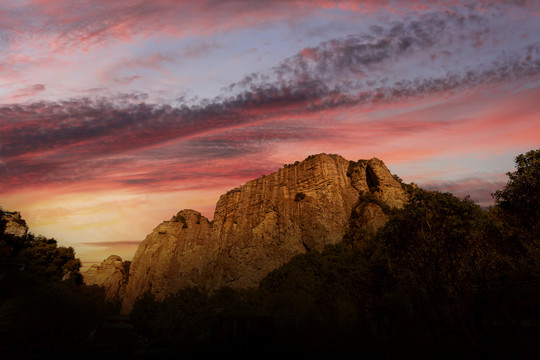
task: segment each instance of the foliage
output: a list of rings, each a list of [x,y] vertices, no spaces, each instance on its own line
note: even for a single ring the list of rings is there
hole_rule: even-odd
[[[414,183],[408,184],[403,181],[398,175],[394,174],[392,174],[392,176],[400,185],[404,191],[411,195],[413,194],[417,187]]]
[[[53,358],[65,353],[71,353],[81,350],[92,327],[100,323],[103,317],[113,311],[112,304],[106,303],[104,288],[82,285],[82,278],[79,271],[81,264],[72,247],[58,247],[56,240],[30,234],[24,237],[9,235],[3,235],[0,241],[0,314],[0,352],[3,358]]]
[[[540,222],[540,149],[530,151],[525,154],[518,155],[515,159],[516,167],[516,171],[507,173],[509,180],[503,189],[495,192],[494,195],[497,204],[503,211],[516,217],[514,220],[524,226],[531,227],[535,230],[539,230]]]
[[[525,154],[518,155],[515,159],[516,167],[516,171],[507,173],[509,180],[503,189],[496,191],[493,195],[496,201],[496,208],[493,210],[511,230],[525,245],[533,256],[533,260],[536,265],[535,271],[538,275],[540,272],[540,159],[540,149],[530,151]]]
[[[355,354],[370,357],[416,357],[439,358],[502,356],[525,356],[535,353],[535,335],[522,326],[524,320],[539,318],[534,303],[529,297],[538,292],[538,285],[522,282],[528,275],[525,249],[493,213],[485,211],[468,198],[459,199],[450,194],[417,190],[407,206],[390,214],[390,222],[374,236],[363,237],[364,246],[354,246],[345,242],[334,246],[327,246],[323,252],[311,252],[296,256],[281,267],[269,273],[256,289],[247,290],[221,289],[207,296],[198,289],[185,289],[161,302],[146,297],[136,302],[132,316],[139,330],[154,338],[164,338],[182,348],[190,344],[216,349],[271,351],[314,355],[327,351],[333,354]],[[264,334],[264,344],[254,341],[255,333]]]
[[[82,284],[82,278],[79,272],[81,264],[79,259],[75,258],[75,253],[73,247],[58,247],[56,239],[48,239],[42,236],[33,236],[31,233],[28,237],[28,245],[21,250],[17,258],[21,262],[26,263],[26,269],[50,281],[70,280],[78,284]]]
[[[96,286],[91,287],[64,282],[45,282],[43,278],[28,272],[22,271],[7,274],[3,279],[0,294],[0,352],[7,358],[43,358],[54,357],[66,352],[72,352],[80,349],[87,337],[92,327],[98,324],[111,309],[108,308],[105,299],[104,289]]]
[[[518,157],[518,172],[509,174],[511,180],[502,191],[496,193],[497,206],[486,212],[469,198],[459,199],[448,193],[424,191],[413,186],[406,186],[396,177],[410,196],[410,202],[401,210],[392,210],[382,207],[378,199],[368,194],[361,196],[353,212],[349,231],[341,244],[326,247],[323,252],[310,252],[296,256],[279,268],[269,273],[256,289],[240,290],[225,288],[208,295],[195,288],[182,290],[160,303],[148,295],[137,301],[132,315],[138,330],[155,339],[164,338],[184,349],[189,342],[220,351],[224,349],[268,353],[272,351],[291,354],[319,355],[326,351],[333,355],[350,354],[381,358],[438,358],[531,357],[538,353],[537,326],[540,318],[536,300],[540,291],[535,253],[530,248],[538,218],[534,204],[530,205],[527,199],[538,199],[537,152]],[[367,234],[362,227],[361,210],[369,204],[380,205],[389,220],[376,234]],[[256,334],[264,334],[264,344],[254,341]]]
[[[494,225],[486,212],[468,198],[461,200],[448,193],[431,192],[419,190],[402,211],[398,212],[378,235],[377,241],[391,263],[399,272],[399,277],[404,279],[411,275],[417,286],[421,286],[434,293],[446,296],[463,291],[455,287],[464,282],[488,281],[489,279],[479,280],[483,276],[496,276],[504,274],[508,269],[504,266],[505,262],[499,255],[507,248],[505,240]],[[489,256],[489,261],[482,261]]]
[[[156,301],[151,293],[147,293],[135,303],[134,308],[131,315],[140,331],[146,336],[163,339],[172,342],[177,342],[185,344],[191,344],[195,342],[200,334],[200,330],[208,323],[208,319],[211,314],[208,310],[209,304],[209,300],[207,294],[196,287],[181,290],[173,295],[169,296],[161,302]]]
[[[410,320],[415,322],[426,343],[426,348],[430,345],[433,350],[442,346],[450,346],[449,341],[471,351],[478,351],[497,345],[493,340],[493,322],[501,321],[501,298],[514,296],[516,289],[513,285],[525,272],[520,263],[524,255],[519,243],[504,233],[491,216],[468,198],[461,200],[448,193],[430,192],[419,190],[403,210],[395,214],[380,232],[372,245],[373,258],[385,263],[385,270],[395,282],[394,294],[406,301],[414,315]],[[509,303],[506,310],[511,312],[513,304]]]

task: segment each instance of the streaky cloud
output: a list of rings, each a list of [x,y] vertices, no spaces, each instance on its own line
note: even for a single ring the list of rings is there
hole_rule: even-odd
[[[89,246],[102,247],[107,247],[114,248],[128,246],[134,246],[139,245],[141,241],[134,241],[126,240],[124,241],[108,241],[92,242],[88,242],[80,243],[80,244]]]
[[[33,180],[48,182],[114,177],[115,169],[131,163],[130,154],[142,154],[183,141],[178,153],[197,157],[194,151],[187,150],[187,144],[197,148],[200,153],[223,159],[236,157],[241,153],[256,153],[262,144],[281,139],[301,139],[307,135],[306,129],[290,126],[283,131],[269,131],[262,125],[302,117],[309,119],[327,110],[346,110],[361,107],[383,107],[399,101],[409,101],[465,91],[484,85],[501,86],[508,82],[534,82],[540,74],[540,45],[532,40],[527,45],[510,49],[488,49],[486,55],[477,61],[469,62],[454,51],[455,43],[484,56],[474,36],[464,37],[478,33],[495,39],[500,35],[496,29],[486,28],[485,19],[476,14],[428,13],[408,22],[395,22],[389,25],[372,28],[371,32],[327,41],[300,51],[294,56],[284,60],[268,71],[249,75],[231,85],[220,96],[189,102],[181,99],[178,106],[148,103],[148,93],[128,93],[108,97],[83,97],[54,101],[0,105],[0,172],[7,178],[5,185],[17,186]],[[410,68],[399,68],[397,63],[413,61],[443,61],[431,65],[430,72],[419,73]],[[148,183],[158,172],[147,168],[148,174],[138,174],[118,181],[132,185]],[[403,124],[387,123],[389,133],[403,131]],[[451,57],[455,64],[452,70],[438,66]],[[322,130],[313,128],[311,136],[321,136]],[[427,126],[423,123],[406,130],[414,131]],[[445,54],[441,59],[434,58],[432,54]],[[164,156],[170,159],[173,155],[167,151]]]

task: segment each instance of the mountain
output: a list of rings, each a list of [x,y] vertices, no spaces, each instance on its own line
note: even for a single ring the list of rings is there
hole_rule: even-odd
[[[370,160],[349,161],[338,155],[328,154],[311,155],[303,161],[288,165],[274,173],[251,181],[222,195],[217,203],[213,222],[194,210],[184,210],[156,227],[139,246],[132,261],[122,309],[122,313],[129,313],[136,299],[146,292],[151,292],[159,300],[185,287],[196,286],[211,291],[226,286],[234,288],[254,287],[271,271],[286,263],[295,255],[313,251],[321,251],[326,245],[341,242],[346,234],[352,220],[367,232],[373,232],[386,223],[388,210],[402,207],[408,201],[407,186],[394,178],[381,160],[374,158]]]

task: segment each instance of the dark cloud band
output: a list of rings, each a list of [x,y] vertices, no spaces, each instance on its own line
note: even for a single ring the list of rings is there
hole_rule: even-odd
[[[489,35],[490,31],[476,14],[462,15],[447,12],[428,14],[406,23],[398,23],[372,28],[371,33],[331,40],[304,50],[280,63],[266,73],[255,73],[230,86],[221,96],[176,106],[148,103],[145,94],[128,94],[114,98],[76,98],[65,101],[7,105],[0,107],[0,172],[12,186],[37,179],[48,181],[90,178],[96,173],[96,166],[113,173],[131,153],[143,153],[180,141],[198,148],[199,153],[232,158],[240,152],[247,153],[266,141],[303,138],[307,134],[317,137],[322,130],[288,127],[286,132],[270,132],[258,125],[288,118],[309,117],[322,111],[385,104],[468,89],[487,84],[499,85],[509,81],[530,81],[540,75],[540,44],[532,42],[524,47],[510,51],[505,49],[471,67],[452,53],[450,45],[459,41],[471,48],[477,45],[474,36],[463,38],[462,33]],[[431,59],[430,53],[446,52],[458,63],[452,70],[400,75],[394,65],[418,55],[421,60]],[[128,185],[147,184],[157,175],[151,170],[149,175],[123,179]],[[195,155],[184,147],[178,152],[166,152],[165,157],[174,158],[177,154]],[[42,91],[46,86],[39,84],[29,90]],[[250,126],[240,139],[238,129]],[[110,156],[117,156],[117,164],[111,164]],[[91,163],[91,168],[80,167]],[[456,32],[461,26],[466,30]]]

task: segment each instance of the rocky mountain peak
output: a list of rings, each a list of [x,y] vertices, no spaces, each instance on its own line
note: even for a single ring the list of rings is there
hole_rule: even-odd
[[[382,161],[375,158],[369,160],[349,161],[339,155],[325,153],[308,156],[305,160],[286,165],[274,173],[249,181],[237,188],[227,191],[217,202],[212,223],[198,212],[193,210],[183,210],[155,228],[140,245],[134,256],[122,312],[129,312],[135,299],[147,291],[152,292],[159,300],[187,286],[197,286],[211,291],[224,286],[243,288],[256,286],[263,277],[298,254],[313,251],[322,251],[326,245],[340,243],[349,229],[352,219],[367,231],[374,231],[386,222],[388,209],[402,207],[407,201],[408,196],[400,182],[395,179]]]
[[[201,282],[200,271],[206,263],[208,256],[211,228],[210,221],[200,213],[193,210],[187,209],[179,212],[168,221],[164,221],[153,230],[139,246],[132,261],[130,272],[130,279],[126,292],[126,300],[123,307],[130,309],[134,300],[143,293],[149,291],[155,294],[157,298],[161,299],[183,287],[194,286],[204,286]]]

